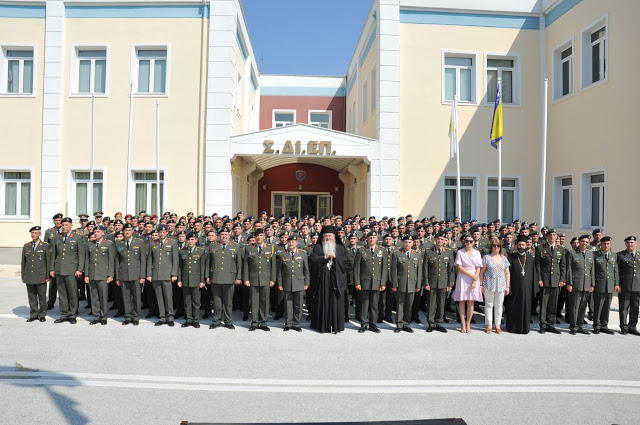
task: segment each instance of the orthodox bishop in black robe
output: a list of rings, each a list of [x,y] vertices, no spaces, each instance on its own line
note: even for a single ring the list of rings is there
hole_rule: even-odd
[[[534,264],[534,257],[528,253],[512,252],[508,257],[510,265],[510,298],[506,312],[506,328],[508,332],[519,334],[526,334],[530,332],[530,321],[532,301],[539,291],[538,278]]]
[[[320,241],[314,247],[309,258],[309,263],[311,275],[311,280],[309,289],[314,307],[310,313],[311,317],[311,327],[322,333],[329,332],[336,333],[344,330],[345,307],[344,300],[347,289],[347,274],[352,261],[345,248],[337,235],[333,226],[324,226],[321,232]]]

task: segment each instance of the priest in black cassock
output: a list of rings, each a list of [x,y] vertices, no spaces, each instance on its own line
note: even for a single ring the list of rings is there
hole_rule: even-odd
[[[534,264],[534,257],[530,254],[526,252],[527,248],[528,236],[520,235],[517,240],[517,251],[509,254],[508,258],[510,265],[510,293],[508,305],[506,311],[506,328],[508,332],[519,334],[528,334],[530,330],[530,321],[532,300],[539,291],[538,278]]]
[[[320,233],[321,242],[315,245],[309,258],[309,263],[311,275],[311,280],[309,289],[314,307],[311,313],[311,327],[322,333],[329,332],[336,333],[344,330],[344,299],[347,288],[347,274],[352,261],[336,232],[334,226],[324,226]]]

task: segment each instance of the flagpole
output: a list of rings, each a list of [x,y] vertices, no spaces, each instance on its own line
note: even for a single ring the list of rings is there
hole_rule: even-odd
[[[503,210],[502,209],[503,205],[502,200],[502,139],[498,144],[498,218],[502,223],[502,214]],[[497,83],[497,92],[500,92],[501,82],[501,78],[498,78]]]
[[[454,96],[453,104],[454,110],[455,122],[454,120],[455,143],[456,155],[457,179],[456,194],[457,198],[456,207],[456,216],[462,220],[461,213],[461,194],[460,171],[459,144],[458,133],[457,107],[457,96]]]
[[[127,179],[126,192],[125,207],[126,211],[130,211],[129,204],[130,189],[131,169],[131,156],[132,134],[133,105],[133,80],[130,83],[130,105],[129,118],[128,141],[127,166]],[[134,210],[134,214],[136,213]]]
[[[161,218],[160,205],[160,143],[160,126],[159,122],[160,116],[160,110],[159,99],[156,99],[156,182],[157,198],[156,200],[157,216]]]
[[[90,178],[88,192],[88,200],[89,200],[87,208],[88,209],[87,214],[93,214],[93,202],[94,162],[94,145],[95,123],[95,94],[96,93],[92,92],[91,115],[91,131],[90,164]]]
[[[548,78],[544,78],[543,105],[542,128],[541,134],[542,142],[542,154],[541,177],[541,199],[540,206],[541,204],[540,217],[540,228],[545,227],[545,210],[546,188],[546,172],[547,150],[547,120],[548,108],[547,104],[548,100]]]

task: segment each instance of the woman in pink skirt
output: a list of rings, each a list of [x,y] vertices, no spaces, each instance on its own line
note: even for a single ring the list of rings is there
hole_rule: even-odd
[[[462,325],[461,329],[462,333],[470,333],[470,325],[474,310],[474,301],[483,301],[482,294],[482,288],[479,282],[479,275],[482,265],[481,253],[473,248],[473,239],[469,234],[463,237],[464,249],[458,251],[455,262],[458,271],[453,298],[458,304],[460,319]]]

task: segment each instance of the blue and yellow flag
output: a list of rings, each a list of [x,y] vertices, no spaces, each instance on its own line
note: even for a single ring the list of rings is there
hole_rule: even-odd
[[[498,143],[502,141],[503,133],[503,113],[500,82],[498,82],[497,88],[497,92],[493,116],[491,129],[490,136],[491,144],[494,148],[498,149]]]

